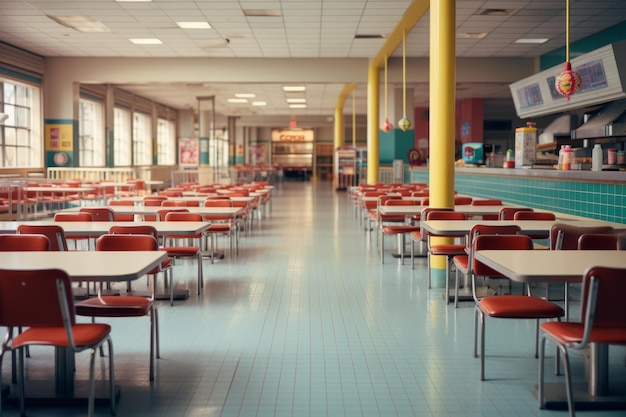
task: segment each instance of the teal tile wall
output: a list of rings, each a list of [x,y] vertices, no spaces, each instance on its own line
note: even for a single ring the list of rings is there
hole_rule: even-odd
[[[573,182],[517,177],[490,177],[475,175],[456,174],[455,179],[455,188],[459,193],[484,198],[496,198],[512,204],[525,205],[535,208],[620,223],[626,223],[626,184],[608,184],[585,182]],[[407,177],[410,182],[428,182],[428,171],[409,171]]]

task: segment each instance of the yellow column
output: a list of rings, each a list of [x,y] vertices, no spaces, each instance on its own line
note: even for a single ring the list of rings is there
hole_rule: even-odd
[[[429,167],[430,205],[436,207],[449,208],[454,206],[454,162],[455,138],[455,0],[431,0],[430,11],[430,154]],[[438,287],[445,287],[445,257],[432,257],[431,262],[433,286]],[[435,239],[442,243],[450,239]]]
[[[344,145],[345,137],[343,110],[347,98],[349,94],[355,90],[356,86],[355,84],[346,84],[343,88],[339,95],[335,109],[334,118],[334,141],[335,149]]]
[[[378,183],[379,167],[379,97],[380,67],[371,64],[368,69],[367,119],[367,132],[368,136],[367,141],[367,183]]]

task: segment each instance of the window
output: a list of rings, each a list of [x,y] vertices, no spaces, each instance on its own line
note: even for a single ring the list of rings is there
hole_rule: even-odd
[[[152,165],[152,139],[151,116],[143,113],[135,112],[133,118],[133,163],[135,166],[146,165]]]
[[[0,78],[0,111],[10,116],[0,127],[0,167],[8,168],[29,167],[43,167],[42,139],[43,135],[40,96],[40,88],[20,83],[13,80]]]
[[[105,166],[104,139],[103,108],[102,102],[81,98],[79,102],[79,156],[80,166]]]
[[[157,122],[157,148],[158,146],[157,160],[159,165],[176,165],[176,147],[175,126],[174,122],[159,118]]]
[[[130,111],[126,109],[115,107],[114,110],[114,158],[113,162],[114,166],[131,166],[132,143],[131,138]]]

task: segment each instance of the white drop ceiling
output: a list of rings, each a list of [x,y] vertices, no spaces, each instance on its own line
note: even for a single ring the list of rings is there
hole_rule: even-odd
[[[0,0],[0,41],[48,57],[199,58],[262,58],[267,59],[316,58],[369,59],[379,52],[386,39],[375,36],[391,33],[411,2],[406,0],[162,0],[123,2],[112,0],[38,0],[22,1]],[[484,1],[456,0],[456,31],[465,37],[456,41],[456,56],[464,58],[534,58],[565,45],[565,0],[519,0]],[[343,84],[318,84],[304,78],[299,82],[306,86],[307,109],[289,109],[281,84],[238,84],[216,83],[209,79],[202,83],[185,83],[183,76],[178,83],[126,84],[121,88],[173,107],[182,109],[194,105],[198,96],[215,96],[218,113],[235,116],[298,115],[327,119],[332,116]],[[571,42],[586,37],[626,20],[626,0],[571,0]],[[429,16],[428,11],[407,36],[407,58],[427,58],[429,54]],[[464,82],[458,85],[457,97],[509,98],[508,84]],[[85,33],[65,26],[52,19],[65,16],[88,16],[108,28],[108,32]],[[252,93],[257,96],[249,101],[266,101],[265,107],[227,103],[236,93]],[[424,84],[408,84],[415,92],[415,105],[426,105],[428,101],[428,86]],[[366,107],[366,85],[358,84],[356,95],[357,114],[364,114]],[[181,29],[176,22],[207,22],[212,29]],[[137,45],[130,42],[130,38],[157,38],[163,42],[157,45]],[[544,44],[514,43],[521,38],[548,38]],[[351,95],[343,112],[352,113]],[[401,58],[401,49],[399,45],[392,57]],[[252,16],[258,12],[265,12],[271,16]],[[479,14],[485,10],[492,10],[492,15]]]

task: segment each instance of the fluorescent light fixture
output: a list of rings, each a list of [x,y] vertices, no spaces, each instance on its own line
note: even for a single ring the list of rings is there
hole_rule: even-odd
[[[255,98],[256,96],[256,94],[250,93],[237,93],[236,92],[235,97],[240,98]]]
[[[545,43],[550,39],[546,38],[519,38],[521,39],[517,39],[514,43],[523,44],[541,44]]]
[[[287,103],[293,104],[300,103],[306,103],[306,98],[288,98],[287,101]]]
[[[262,107],[267,105],[267,102],[265,101],[254,101],[250,104],[255,107]]]
[[[487,36],[487,33],[482,32],[480,33],[457,33],[456,36],[457,39],[481,39]]]
[[[305,104],[289,104],[289,108],[296,109],[302,109],[307,108],[307,105]]]
[[[250,17],[278,17],[282,16],[282,11],[279,9],[243,9],[243,12],[245,16]]]
[[[226,102],[238,104],[243,103],[248,103],[248,100],[244,98],[230,98],[226,100],[228,101]]]
[[[306,86],[302,85],[290,85],[292,86],[286,85],[288,86],[283,86],[283,90],[286,92],[301,92],[306,91]]]
[[[205,21],[199,21],[195,22],[176,22],[179,27],[183,29],[211,29],[211,27],[209,23]]]
[[[71,28],[80,32],[100,33],[107,32],[112,31],[106,26],[102,23],[96,20],[90,16],[52,16],[48,15],[48,18],[64,26]]]
[[[154,45],[160,44],[164,43],[160,40],[156,38],[130,38],[129,41],[135,44],[140,45]]]
[[[114,0],[117,2],[150,2],[153,0]]]

